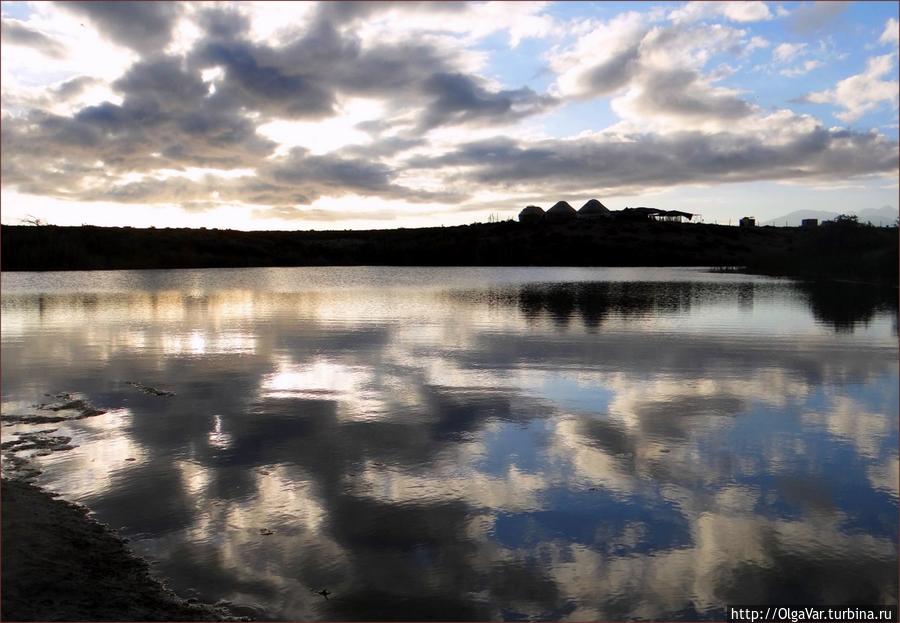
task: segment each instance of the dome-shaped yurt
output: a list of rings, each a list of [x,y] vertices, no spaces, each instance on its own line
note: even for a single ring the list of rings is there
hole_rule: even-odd
[[[577,217],[582,218],[592,219],[599,218],[607,218],[611,216],[609,209],[596,199],[591,199],[578,210]]]
[[[530,205],[526,207],[519,213],[518,218],[519,222],[524,223],[535,223],[543,221],[546,212],[539,206]]]
[[[546,212],[546,220],[554,223],[570,221],[576,218],[577,214],[576,210],[571,205],[565,201],[559,201]]]

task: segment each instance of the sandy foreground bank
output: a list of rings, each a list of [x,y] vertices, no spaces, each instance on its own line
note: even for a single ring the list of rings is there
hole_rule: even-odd
[[[0,618],[5,621],[181,620],[228,620],[226,613],[212,607],[181,600],[149,574],[148,564],[131,553],[123,540],[108,528],[91,519],[83,508],[54,497],[46,491],[26,482],[3,478],[0,493],[2,521],[1,581]]]

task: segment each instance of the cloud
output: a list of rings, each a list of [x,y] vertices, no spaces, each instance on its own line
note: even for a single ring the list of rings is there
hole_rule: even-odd
[[[66,107],[92,89],[103,84],[100,80],[91,76],[77,76],[56,84],[47,86],[41,89],[34,88],[5,90],[3,94],[4,109],[26,110],[35,109],[51,110],[60,107]]]
[[[805,53],[806,43],[783,43],[775,47],[773,51],[772,57],[775,62],[780,62],[782,63],[791,61],[797,56]]]
[[[270,180],[287,188],[302,188],[313,199],[325,194],[343,195],[352,193],[373,196],[388,196],[423,201],[433,200],[432,194],[421,190],[414,190],[391,183],[394,173],[388,166],[378,162],[356,158],[330,155],[326,156],[315,156],[300,148],[292,150],[288,157],[262,167],[258,171],[260,179]]]
[[[638,46],[648,27],[643,16],[635,12],[618,15],[609,21],[589,25],[589,30],[580,36],[571,46],[552,50],[548,58],[548,65],[556,75],[554,88],[558,94],[567,97],[587,97],[610,94],[627,85],[637,68]]]
[[[767,65],[759,65],[756,69],[772,73],[776,72],[781,75],[792,78],[804,75],[815,69],[825,66],[832,62],[842,60],[849,55],[845,52],[838,52],[835,48],[833,40],[830,36],[819,40],[818,45],[812,46],[807,42],[789,43],[781,43],[772,50],[772,62]],[[799,63],[800,57],[808,57],[805,61]],[[798,63],[790,67],[783,67],[796,61]]]
[[[263,61],[258,57],[266,52],[249,43],[241,42],[216,42],[209,42],[193,56],[192,61],[198,67],[224,67],[225,77],[217,87],[226,97],[236,100],[240,105],[274,116],[286,118],[320,118],[334,114],[335,92],[315,76],[301,71],[287,71],[281,66]],[[299,67],[309,66],[303,60],[321,61],[325,59],[300,59]],[[327,54],[330,49],[326,43],[321,54]]]
[[[51,191],[57,181],[71,192],[131,173],[167,169],[181,169],[187,166],[223,168],[252,167],[274,150],[276,144],[258,135],[255,126],[232,101],[218,94],[211,95],[200,76],[187,71],[179,58],[158,56],[136,64],[112,86],[123,95],[121,105],[109,102],[81,108],[69,116],[33,110],[22,117],[8,120],[2,127],[3,153],[15,153],[15,158],[7,159],[5,170],[10,177],[3,183],[20,185],[25,192]],[[37,173],[44,169],[53,170],[44,175]]]
[[[457,73],[436,73],[423,82],[422,88],[429,102],[425,112],[420,121],[419,127],[424,130],[443,125],[457,125],[465,123],[474,123],[509,122],[543,111],[554,105],[556,101],[552,97],[539,95],[529,88],[524,88],[516,90],[490,91],[470,77]]]
[[[638,20],[630,24],[630,29],[622,29],[628,35],[618,40],[618,46],[608,49],[597,64],[587,65],[581,60],[572,61],[574,57],[591,58],[585,51],[585,42],[595,43],[594,34],[603,33],[603,27],[596,30],[574,46],[574,54],[561,53],[554,60],[561,74],[557,84],[560,92],[582,97],[612,94],[611,108],[628,123],[655,131],[683,131],[697,129],[716,131],[729,127],[738,119],[747,119],[757,113],[756,106],[742,99],[740,90],[715,84],[735,73],[734,69],[722,62],[712,71],[705,70],[708,62],[718,54],[746,55],[749,51],[769,44],[757,37],[749,37],[745,31],[716,24],[679,24],[668,26],[651,25]]]
[[[688,127],[693,123],[727,123],[748,117],[754,113],[754,107],[738,97],[736,90],[714,86],[697,72],[689,70],[646,71],[639,84],[634,90],[613,102],[613,108],[623,117],[636,120],[648,118],[657,120],[672,119],[674,127]]]
[[[335,3],[327,2],[320,5],[318,9],[320,19],[332,22],[354,25],[360,20],[371,17],[379,13],[391,13],[397,8],[385,4],[351,0],[351,1]],[[462,14],[467,11],[469,3],[461,1],[431,1],[423,0],[405,3],[400,7],[401,12],[406,13],[430,15],[438,14],[443,19],[449,14]]]
[[[606,95],[617,91],[628,84],[639,70],[639,45],[635,44],[621,50],[609,57],[605,61],[590,68],[583,76],[581,81],[586,90],[595,95]]]
[[[4,159],[3,180],[23,192],[84,201],[107,201],[143,204],[180,204],[194,211],[235,203],[276,206],[308,205],[324,195],[335,197],[353,194],[365,197],[384,197],[417,203],[461,201],[465,195],[449,191],[413,188],[395,182],[398,172],[381,162],[352,153],[315,155],[299,147],[280,157],[265,158],[274,151],[275,144],[257,135],[249,122],[240,132],[237,120],[226,112],[219,118],[193,114],[189,102],[197,99],[197,86],[186,80],[170,82],[168,100],[182,103],[186,109],[160,107],[159,102],[126,100],[123,106],[107,105],[85,108],[72,120],[53,115],[32,116],[25,122],[37,129],[26,131],[17,124],[3,124],[3,152],[19,151],[17,159]],[[139,72],[141,86],[155,93],[153,70],[146,76]],[[34,145],[35,134],[41,134],[41,145],[54,144],[50,157]],[[247,167],[246,173],[236,176],[231,173],[238,167]],[[208,173],[191,176],[189,166]],[[123,81],[137,79],[131,73]]]
[[[752,22],[772,19],[772,15],[767,5],[762,1],[744,2],[737,2],[725,1],[721,2],[709,1],[692,1],[680,8],[670,12],[669,18],[676,23],[694,21],[715,18],[723,18],[737,22]]]
[[[792,68],[787,68],[780,71],[779,73],[787,77],[796,77],[807,73],[824,65],[821,61],[809,60],[801,64]]]
[[[821,1],[803,5],[794,10],[787,19],[788,26],[797,33],[807,35],[826,29],[839,18],[842,13],[849,7],[850,2],[834,0],[836,1]]]
[[[239,38],[248,32],[252,27],[250,17],[233,5],[228,7],[205,8],[197,11],[195,19],[198,27],[205,36],[212,39],[224,39]]]
[[[66,47],[57,41],[39,31],[29,27],[19,20],[8,18],[2,18],[2,35],[4,43],[23,46],[32,48],[51,58],[58,59],[63,58],[66,53]]]
[[[333,210],[317,208],[299,208],[291,206],[277,206],[268,208],[252,210],[254,218],[271,219],[290,221],[313,222],[326,222],[336,223],[350,220],[373,221],[389,221],[408,216],[429,216],[438,213],[432,210],[407,213],[399,213],[395,208],[352,210]]]
[[[365,12],[358,14],[368,19],[352,23],[353,27],[359,31],[361,38],[367,42],[413,36],[436,32],[449,33],[467,43],[474,43],[496,33],[503,32],[507,34],[509,47],[514,48],[526,39],[562,36],[566,28],[544,10],[550,3],[542,1],[523,1],[512,3],[504,1],[474,2],[439,2],[363,3]]]
[[[843,121],[850,122],[857,120],[863,115],[885,103],[889,103],[897,107],[899,86],[897,80],[882,80],[881,78],[893,72],[896,60],[895,55],[890,54],[869,58],[864,73],[854,75],[842,80],[833,89],[807,94],[804,99],[812,103],[833,104],[842,107],[843,111],[835,115]]]
[[[753,36],[750,40],[744,47],[744,53],[747,54],[757,49],[763,49],[769,47],[770,43],[768,40],[763,37],[759,36]]]
[[[879,43],[886,45],[892,45],[896,48],[900,43],[900,27],[896,18],[890,18],[886,23],[885,28],[879,39]]]
[[[506,188],[530,188],[569,193],[595,191],[610,194],[683,184],[744,182],[760,180],[820,180],[895,172],[898,154],[897,144],[872,134],[830,130],[818,126],[808,130],[797,128],[793,136],[785,132],[780,140],[754,134],[684,132],[665,135],[640,135],[618,138],[601,136],[572,140],[551,140],[523,143],[506,138],[498,138],[466,144],[443,156],[412,158],[408,166],[446,170],[449,178]],[[779,124],[778,118],[768,120],[770,124]]]
[[[356,36],[341,31],[339,20],[349,23],[379,8],[365,5],[336,8],[325,3],[307,29],[280,48],[244,39],[249,21],[235,10],[216,8],[200,10],[195,17],[205,32],[185,56],[147,53],[111,85],[121,100],[83,107],[67,115],[34,109],[2,126],[3,151],[17,156],[4,162],[4,184],[14,185],[22,192],[85,200],[157,203],[181,202],[195,210],[227,201],[278,206],[308,204],[322,196],[357,194],[422,202],[460,200],[461,193],[397,184],[397,172],[379,161],[421,143],[421,133],[441,126],[507,124],[555,105],[555,99],[526,88],[500,90],[481,78],[458,71],[448,52],[431,44],[408,42],[364,46]],[[258,131],[268,120],[325,119],[338,113],[339,102],[355,95],[391,102],[380,128],[368,127],[376,135],[392,128],[415,130],[419,136],[396,134],[355,154],[314,155],[300,149],[276,154],[277,142]],[[223,171],[240,167],[255,169],[255,181],[234,181],[173,179],[168,171],[181,171],[189,167]],[[116,24],[123,14],[97,18],[102,24]],[[152,10],[140,4],[127,10]],[[75,82],[63,89],[75,91]]]
[[[78,96],[86,89],[100,83],[99,79],[89,76],[79,76],[65,81],[57,86],[52,88],[52,96],[66,100]]]
[[[727,53],[739,56],[769,43],[757,37],[749,37],[745,31],[719,25],[677,23],[673,25],[655,25],[643,15],[630,13],[596,25],[570,48],[554,51],[549,61],[558,74],[554,91],[563,97],[587,98],[601,96],[615,96],[611,103],[613,111],[632,123],[648,123],[655,129],[685,130],[698,127],[714,128],[754,114],[754,107],[740,98],[738,90],[713,84],[730,74],[725,65],[706,75],[703,69],[715,55]]]
[[[334,114],[340,95],[390,99],[393,113],[400,114],[406,126],[423,131],[442,125],[509,123],[540,112],[555,104],[554,99],[527,89],[495,89],[479,78],[461,70],[452,52],[433,43],[409,41],[364,44],[346,25],[390,7],[367,3],[335,6],[324,2],[305,32],[284,46],[277,47],[244,39],[237,28],[208,30],[208,37],[200,42],[189,56],[188,64],[196,70],[223,67],[223,77],[216,85],[217,90],[240,105],[271,117],[298,119],[324,118]],[[205,11],[205,22],[218,23],[217,10]],[[418,4],[407,10],[424,10]]]
[[[175,23],[183,8],[181,3],[161,2],[146,0],[128,1],[127,0],[80,2],[61,2],[59,5],[78,15],[86,17],[114,42],[142,53],[150,53],[164,49],[171,39]]]

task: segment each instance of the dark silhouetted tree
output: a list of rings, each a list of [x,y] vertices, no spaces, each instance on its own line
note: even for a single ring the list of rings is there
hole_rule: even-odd
[[[20,222],[25,225],[40,226],[46,225],[48,223],[44,220],[29,214],[24,218],[20,219]]]

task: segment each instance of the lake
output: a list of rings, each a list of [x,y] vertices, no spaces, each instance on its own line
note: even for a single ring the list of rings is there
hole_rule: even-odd
[[[896,290],[849,284],[816,284],[687,268],[394,268],[340,267],[2,274],[2,436],[43,429],[70,438],[73,449],[40,453],[38,483],[90,508],[98,520],[116,528],[180,596],[237,604],[233,611],[260,618],[339,620],[691,619],[724,617],[725,604],[830,604],[897,603],[898,577],[898,359]],[[106,413],[48,423],[21,423],[15,417],[67,413],[52,402],[77,400]]]

